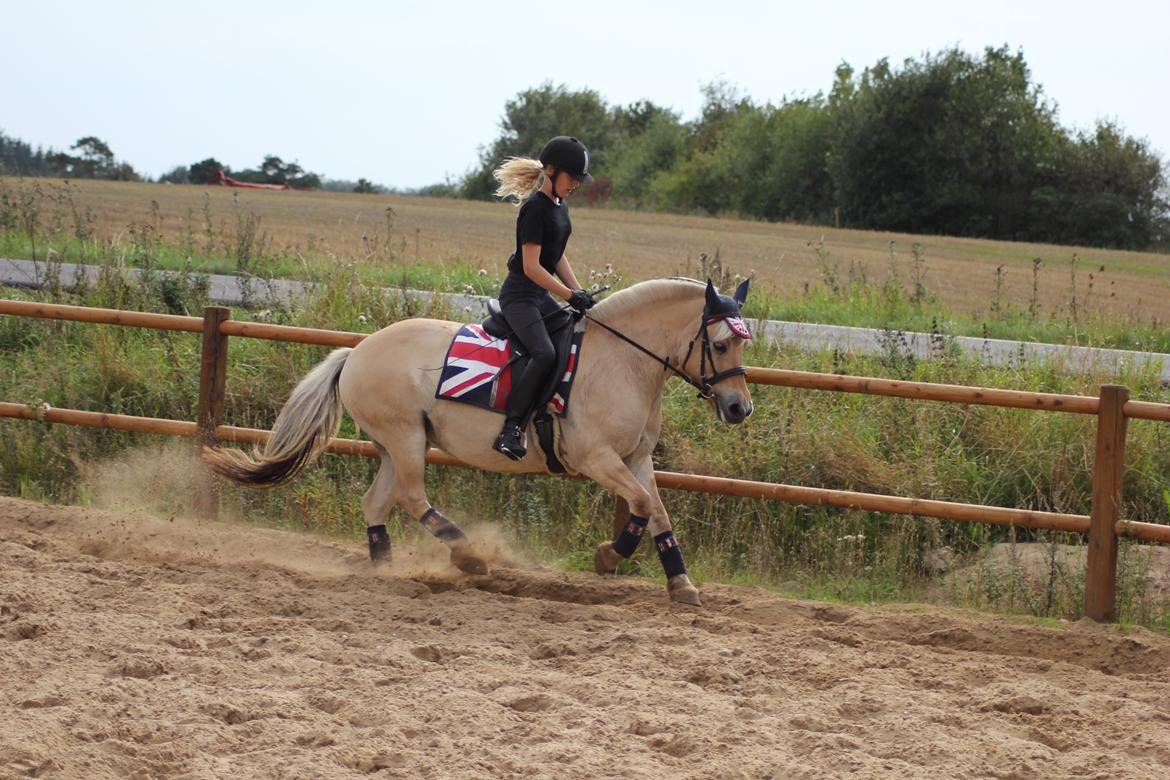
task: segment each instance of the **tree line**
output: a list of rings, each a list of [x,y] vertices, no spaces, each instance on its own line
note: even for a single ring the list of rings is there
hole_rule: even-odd
[[[1170,245],[1170,212],[1164,163],[1147,142],[1130,136],[1116,123],[1102,120],[1091,131],[1073,131],[1059,125],[1056,108],[1033,80],[1023,54],[1001,46],[973,55],[955,48],[892,66],[884,59],[858,73],[846,63],[838,67],[830,92],[760,104],[722,83],[705,86],[702,111],[692,122],[650,101],[612,107],[596,91],[546,84],[521,92],[505,105],[499,137],[481,149],[479,164],[460,182],[459,195],[488,199],[495,190],[491,172],[508,155],[534,156],[548,136],[569,133],[579,136],[590,148],[595,192],[622,206],[687,213],[725,214],[857,228],[1142,249]]]
[[[457,196],[457,183],[447,182],[414,189],[390,188],[363,178],[354,181],[324,178],[321,174],[307,171],[296,161],[287,162],[277,155],[266,155],[255,168],[234,169],[213,157],[176,167],[158,177],[157,181],[176,184],[212,184],[218,181],[218,171],[231,178],[249,183],[286,184],[295,189],[322,189],[328,191],[373,194],[396,194],[422,196]],[[109,145],[100,138],[89,136],[79,139],[66,153],[34,146],[22,140],[11,137],[0,131],[0,175],[134,181],[151,181],[150,177],[141,175],[128,163],[116,159]]]
[[[0,132],[0,175],[35,176],[128,181],[142,181],[150,179],[139,174],[129,163],[119,160],[106,142],[94,136],[80,138],[65,152],[38,147]],[[204,184],[216,182],[218,170],[231,178],[252,183],[287,184],[297,189],[318,189],[323,187],[322,176],[305,170],[296,162],[287,162],[275,155],[266,155],[256,168],[233,169],[212,157],[184,166],[177,166],[157,179],[161,182]],[[349,188],[358,192],[377,192],[380,187],[363,179]]]
[[[287,162],[277,155],[265,155],[258,167],[234,170],[211,157],[185,166],[178,166],[160,177],[160,181],[178,184],[212,184],[218,180],[218,172],[237,180],[251,183],[287,185],[295,189],[321,189],[323,180],[319,174],[306,171],[298,162]]]
[[[95,136],[83,136],[65,152],[38,147],[34,150],[31,145],[19,139],[11,138],[0,131],[0,175],[37,176],[52,176],[129,181],[142,181],[141,177],[130,164],[117,159],[108,144]]]

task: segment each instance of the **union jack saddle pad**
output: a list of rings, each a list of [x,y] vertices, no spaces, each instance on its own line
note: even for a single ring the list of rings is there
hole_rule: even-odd
[[[507,398],[512,386],[512,371],[517,358],[511,344],[505,339],[493,337],[485,332],[480,324],[469,323],[462,326],[453,339],[446,355],[435,397],[469,404],[502,413],[506,410]],[[562,418],[566,413],[584,331],[573,334],[567,366],[548,404],[549,410]]]

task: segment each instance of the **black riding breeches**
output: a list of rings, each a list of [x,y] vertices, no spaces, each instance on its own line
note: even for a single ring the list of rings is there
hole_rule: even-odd
[[[499,298],[502,312],[517,339],[523,346],[528,357],[520,373],[514,375],[506,410],[507,421],[521,423],[531,409],[537,394],[555,366],[555,349],[548,331],[548,323],[557,321],[555,315],[563,306],[547,292],[539,287],[533,290],[523,283],[515,284],[510,279],[505,281]]]

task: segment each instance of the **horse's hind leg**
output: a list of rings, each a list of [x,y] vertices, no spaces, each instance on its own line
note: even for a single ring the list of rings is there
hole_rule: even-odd
[[[380,456],[381,465],[373,481],[362,498],[362,506],[364,518],[367,524],[367,533],[371,560],[375,565],[388,562],[391,550],[391,545],[385,522],[394,505],[395,466],[389,454],[380,444],[375,441],[374,445]]]
[[[474,554],[467,537],[457,525],[429,503],[425,489],[425,454],[427,445],[425,432],[421,429],[394,438],[389,451],[394,462],[394,500],[404,511],[417,518],[428,531],[451,549],[451,562],[462,571],[474,574],[486,574],[488,569],[486,562]]]

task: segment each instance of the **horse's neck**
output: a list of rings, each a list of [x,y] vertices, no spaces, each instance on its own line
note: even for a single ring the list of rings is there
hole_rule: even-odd
[[[688,297],[653,304],[612,317],[598,317],[603,322],[639,344],[660,358],[668,359],[672,365],[678,365],[682,360],[688,343],[694,334],[693,330],[700,316],[702,304],[701,295],[692,299]],[[665,381],[670,375],[661,364],[627,344],[614,338],[614,359],[626,362],[632,374],[646,377],[648,388],[652,394],[659,394]]]

